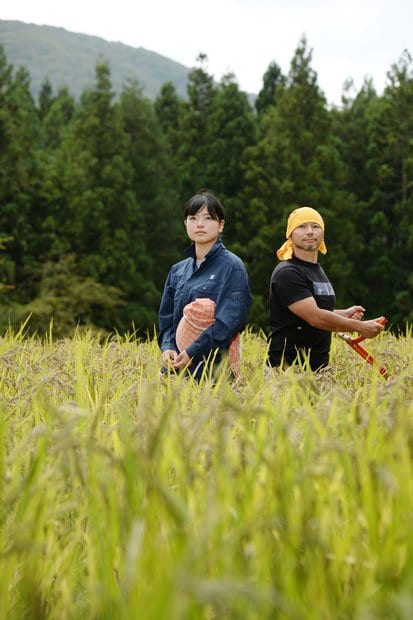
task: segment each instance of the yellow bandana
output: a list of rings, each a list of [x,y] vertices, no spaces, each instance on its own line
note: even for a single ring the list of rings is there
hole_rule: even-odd
[[[319,224],[324,232],[324,221],[320,214],[314,209],[310,207],[302,207],[296,209],[290,213],[287,224],[286,236],[287,240],[276,252],[277,256],[280,260],[287,260],[293,257],[293,246],[291,241],[289,238],[292,232],[299,226],[308,222],[313,222]],[[318,249],[323,254],[327,254],[327,249],[323,240]]]

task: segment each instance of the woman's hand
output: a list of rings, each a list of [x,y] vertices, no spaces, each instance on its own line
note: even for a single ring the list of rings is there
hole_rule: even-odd
[[[177,351],[173,350],[166,350],[162,352],[162,358],[163,362],[167,367],[171,363],[173,364],[178,356],[178,355]]]
[[[186,350],[183,350],[182,352],[178,354],[173,363],[173,368],[178,369],[184,368],[190,365],[192,361],[188,354],[187,354]]]

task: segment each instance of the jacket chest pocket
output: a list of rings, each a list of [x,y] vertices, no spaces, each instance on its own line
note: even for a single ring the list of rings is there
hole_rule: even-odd
[[[214,300],[216,300],[218,296],[221,289],[221,285],[215,280],[205,280],[205,281],[197,284],[193,289],[193,294],[194,298],[206,298],[208,297]]]

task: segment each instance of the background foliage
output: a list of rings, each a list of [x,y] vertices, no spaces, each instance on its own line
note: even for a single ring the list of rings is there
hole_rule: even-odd
[[[108,62],[96,63],[94,83],[83,90],[78,102],[65,86],[56,91],[47,79],[35,100],[30,91],[31,76],[23,66],[15,70],[0,47],[0,329],[32,315],[29,327],[45,331],[53,316],[55,332],[64,336],[78,323],[109,330],[129,330],[133,324],[140,334],[153,330],[164,280],[171,264],[180,259],[187,242],[182,224],[183,207],[188,198],[203,186],[217,192],[227,210],[224,242],[244,260],[250,276],[254,300],[249,322],[256,328],[266,327],[268,282],[276,261],[274,250],[283,242],[287,213],[298,205],[310,205],[320,210],[325,219],[328,254],[321,259],[336,289],[339,307],[358,302],[366,306],[368,317],[386,314],[393,328],[401,329],[413,319],[413,95],[412,59],[407,50],[388,72],[386,90],[379,96],[368,81],[354,97],[344,92],[341,107],[328,108],[311,65],[312,53],[304,37],[298,44],[287,75],[273,62],[263,77],[263,85],[254,107],[231,73],[216,84],[207,69],[207,58],[202,53],[188,76],[186,97],[180,95],[171,81],[164,82],[155,100],[146,98],[139,83],[130,79],[118,93],[113,86]]]

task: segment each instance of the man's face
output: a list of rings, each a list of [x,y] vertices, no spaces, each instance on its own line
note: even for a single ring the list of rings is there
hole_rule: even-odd
[[[294,229],[290,237],[294,247],[304,251],[311,252],[317,251],[324,238],[324,233],[320,225],[314,222],[307,222],[300,225]]]

